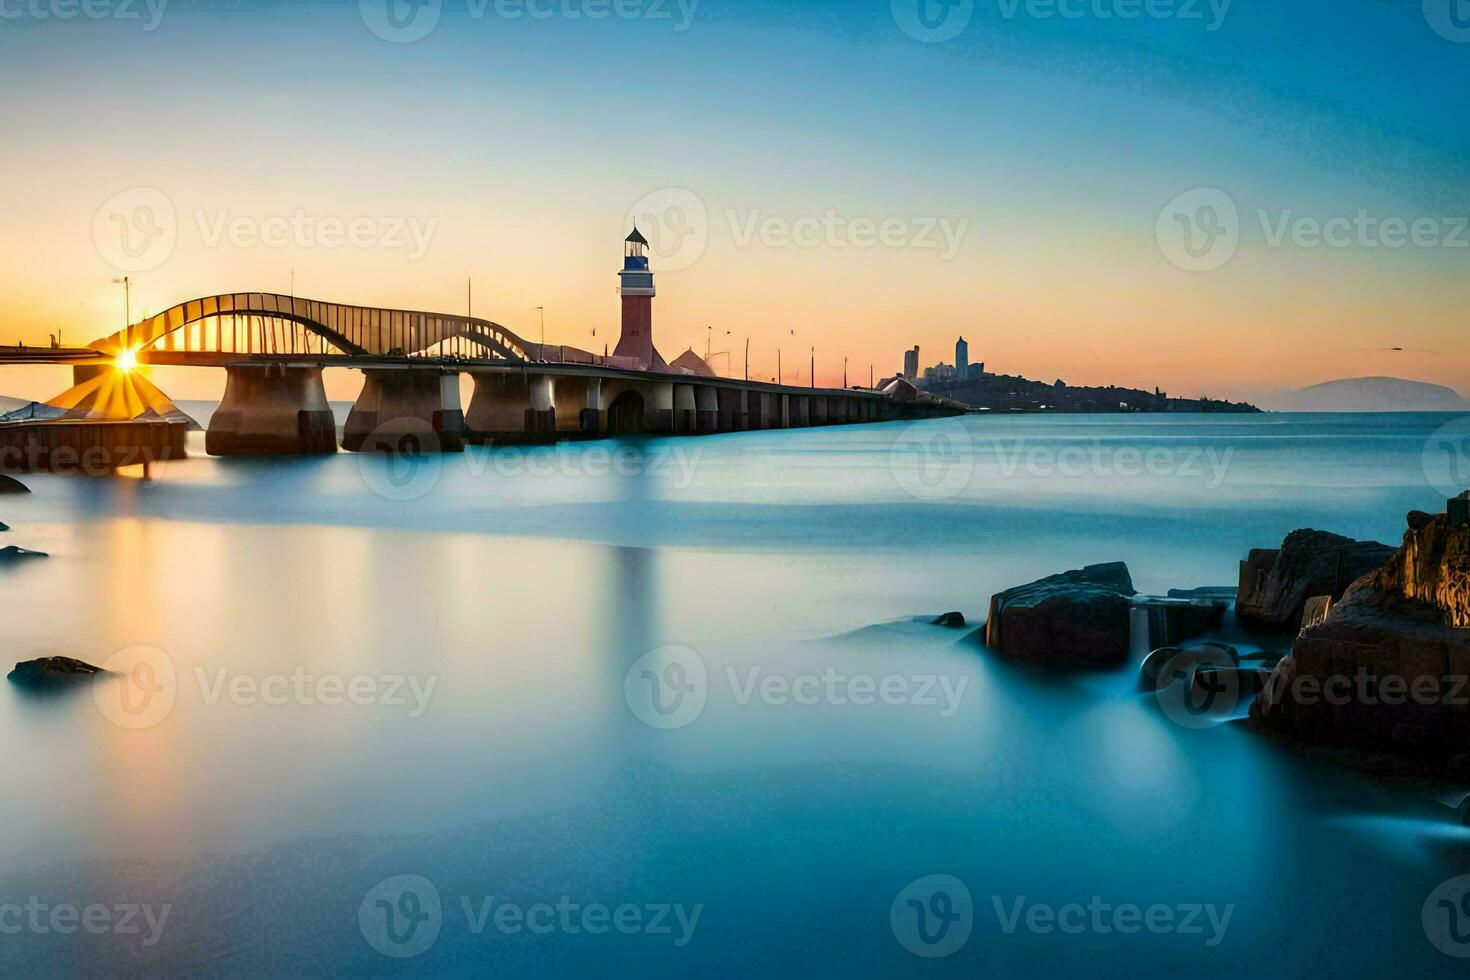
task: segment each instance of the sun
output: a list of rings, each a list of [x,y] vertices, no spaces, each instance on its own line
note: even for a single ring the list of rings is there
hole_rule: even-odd
[[[136,351],[131,348],[125,348],[117,354],[114,360],[114,366],[125,373],[130,372],[137,368],[139,364]]]

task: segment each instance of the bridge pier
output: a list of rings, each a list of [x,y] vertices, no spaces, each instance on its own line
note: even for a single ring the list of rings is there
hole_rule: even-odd
[[[596,436],[602,432],[603,426],[602,379],[595,377],[588,379],[585,400],[585,406],[580,413],[579,422],[579,430],[583,435]]]
[[[674,424],[673,431],[677,433],[690,433],[698,430],[695,386],[687,384],[677,384],[673,386],[674,404]]]
[[[792,427],[806,427],[810,425],[810,406],[811,396],[795,396],[792,401],[792,409],[790,417],[790,423]]]
[[[227,383],[224,397],[211,419],[206,434],[206,451],[211,455],[273,454],[282,455],[334,453],[337,448],[335,421],[325,395],[321,367],[276,365],[237,365],[227,367]]]
[[[697,429],[701,432],[719,432],[719,397],[717,388],[706,385],[695,386],[695,395],[697,418]]]
[[[534,375],[529,378],[529,406],[525,415],[525,432],[555,438],[557,427],[555,396],[555,379],[548,375]]]
[[[461,452],[464,445],[465,418],[460,403],[458,373],[436,369],[365,369],[363,388],[344,426],[342,446],[349,451],[377,451],[400,452],[411,448],[421,451]],[[438,442],[437,448],[419,445],[428,425]],[[405,445],[411,439],[412,447]]]

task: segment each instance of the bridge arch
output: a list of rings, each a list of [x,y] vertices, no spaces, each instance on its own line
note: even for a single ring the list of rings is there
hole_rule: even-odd
[[[489,320],[426,312],[356,306],[270,293],[231,293],[199,298],[181,303],[92,343],[90,347],[110,353],[155,349],[228,351],[238,353],[329,353],[310,350],[310,338],[343,354],[366,356],[416,356],[459,338],[499,359],[526,361],[541,360],[541,345],[528,343],[503,326]],[[293,325],[289,341],[277,328],[282,323]],[[300,345],[294,329],[300,327],[305,342]]]

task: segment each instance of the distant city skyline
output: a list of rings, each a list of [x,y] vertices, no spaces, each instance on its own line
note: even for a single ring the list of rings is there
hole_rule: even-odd
[[[1341,19],[1337,4],[1231,5],[1220,24],[1012,16],[981,7],[957,36],[927,44],[884,3],[811,2],[671,5],[672,18],[474,18],[452,4],[419,41],[386,41],[356,5],[265,5],[221,59],[216,39],[232,15],[178,3],[156,21],[32,18],[0,36],[0,55],[25,83],[0,92],[11,138],[0,149],[6,173],[0,339],[85,341],[115,330],[122,320],[121,275],[132,275],[135,317],[198,296],[259,285],[338,302],[463,312],[472,277],[475,312],[535,337],[543,307],[548,341],[599,350],[620,322],[609,274],[632,215],[653,215],[651,266],[660,277],[659,342],[671,355],[728,333],[733,374],[750,339],[752,376],[775,376],[778,349],[805,373],[814,347],[818,382],[891,373],[904,346],[947,351],[957,336],[984,337],[984,360],[1019,375],[1241,398],[1341,377],[1392,375],[1464,388],[1470,362],[1463,317],[1470,300],[1463,218],[1470,213],[1470,110],[1461,99],[1425,96],[1470,62],[1470,49],[1427,23],[1418,3],[1361,5],[1353,34],[1322,44],[1322,26]],[[219,379],[160,369],[160,383],[178,398],[217,397]],[[37,370],[9,394],[50,395],[67,385],[63,372]],[[359,379],[330,376],[329,394],[350,399]],[[1128,72],[1091,71],[1123,58]],[[311,73],[330,59],[330,83]],[[1325,66],[1353,63],[1352,78]]]

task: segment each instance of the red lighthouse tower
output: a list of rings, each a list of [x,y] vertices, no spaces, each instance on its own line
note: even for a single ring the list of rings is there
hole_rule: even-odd
[[[649,243],[636,226],[625,240],[624,266],[619,274],[622,305],[622,318],[620,339],[614,351],[614,356],[635,358],[643,370],[666,370],[667,365],[654,347],[652,339],[652,300],[656,293],[653,274],[650,269],[647,251]]]

